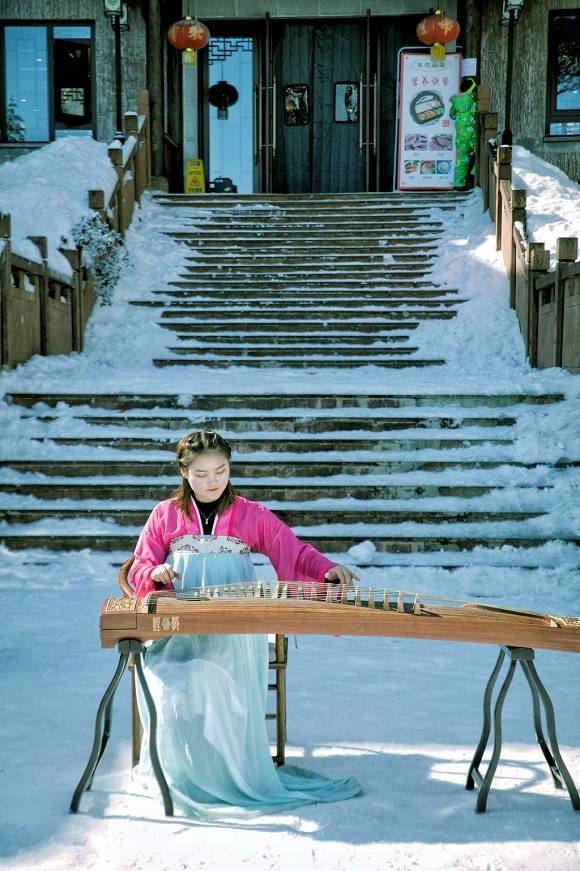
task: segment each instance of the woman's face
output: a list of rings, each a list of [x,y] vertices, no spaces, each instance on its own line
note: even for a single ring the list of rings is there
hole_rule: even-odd
[[[200,502],[212,502],[220,498],[229,483],[230,471],[228,459],[222,452],[212,452],[197,454],[186,469],[181,469],[182,476],[188,481],[195,496]]]

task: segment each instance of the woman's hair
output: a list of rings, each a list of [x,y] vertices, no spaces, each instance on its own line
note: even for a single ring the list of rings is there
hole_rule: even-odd
[[[209,430],[202,430],[190,433],[181,438],[177,446],[176,455],[177,462],[180,472],[186,471],[197,456],[207,453],[219,453],[224,455],[229,462],[231,455],[231,449],[229,443],[217,433]],[[183,477],[180,484],[171,497],[178,507],[191,520],[191,504],[194,497],[193,491],[187,479]],[[233,504],[235,497],[235,492],[230,480],[227,485],[219,500],[217,514],[220,514]]]

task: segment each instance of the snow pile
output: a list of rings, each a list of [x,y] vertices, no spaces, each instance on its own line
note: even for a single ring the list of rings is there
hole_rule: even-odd
[[[106,144],[87,137],[60,139],[18,159],[0,165],[0,211],[11,214],[11,237],[14,252],[34,262],[41,262],[38,248],[26,237],[31,236],[46,236],[48,241],[48,260],[51,270],[69,279],[72,275],[70,264],[58,249],[62,247],[74,247],[72,228],[88,213],[92,213],[88,206],[88,192],[91,188],[104,190],[106,202],[115,188],[117,176],[108,157]]]
[[[520,189],[525,189],[527,193],[526,205],[528,238],[530,242],[542,242],[551,251],[552,266],[555,258],[555,240],[560,237],[580,237],[580,186],[571,180],[563,171],[533,154],[520,146],[514,146],[512,153],[512,187]]]

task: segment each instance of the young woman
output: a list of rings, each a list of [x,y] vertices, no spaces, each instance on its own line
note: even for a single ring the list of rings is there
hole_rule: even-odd
[[[151,643],[146,652],[145,669],[158,714],[158,743],[162,766],[176,804],[188,815],[208,819],[219,817],[270,813],[316,802],[341,800],[357,795],[362,789],[355,779],[334,781],[288,766],[276,769],[271,758],[265,720],[268,660],[267,635],[226,635],[222,636],[174,636]],[[177,447],[177,462],[183,480],[171,498],[156,505],[139,538],[130,577],[137,597],[162,587],[183,590],[201,586],[253,581],[252,548],[270,558],[278,578],[284,581],[352,583],[353,575],[347,567],[334,564],[310,545],[300,542],[291,530],[264,506],[235,495],[229,479],[231,450],[226,440],[212,431],[198,431],[183,437]],[[139,703],[145,731],[139,773],[150,778],[146,707]]]

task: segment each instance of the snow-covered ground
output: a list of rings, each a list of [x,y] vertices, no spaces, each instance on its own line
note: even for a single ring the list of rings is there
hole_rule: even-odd
[[[128,685],[119,691],[110,746],[78,816],[68,816],[68,803],[89,755],[96,705],[114,670],[116,653],[99,649],[97,617],[103,599],[115,590],[116,567],[127,554],[54,553],[32,550],[0,553],[0,695],[0,867],[17,871],[225,869],[337,869],[467,871],[566,871],[580,868],[580,821],[565,793],[555,790],[533,732],[531,701],[523,675],[518,675],[504,708],[504,748],[485,815],[474,814],[475,793],[464,791],[465,775],[481,730],[481,697],[497,653],[493,647],[390,639],[299,637],[297,650],[291,642],[288,681],[288,760],[333,776],[355,775],[364,785],[362,797],[238,823],[200,823],[183,818],[165,819],[158,798],[141,794],[130,780]],[[448,363],[434,370],[393,372],[370,366],[350,372],[232,368],[225,372],[207,368],[164,370],[153,367],[152,357],[165,356],[172,337],[157,325],[156,310],[126,305],[177,278],[185,249],[162,232],[208,219],[194,210],[166,210],[146,199],[126,237],[130,258],[111,307],[96,309],[88,329],[85,353],[35,359],[2,376],[2,391],[179,394],[183,414],[195,425],[201,415],[188,407],[193,394],[276,393],[488,394],[563,393],[567,401],[518,419],[518,460],[580,458],[580,379],[558,370],[532,371],[526,363],[515,315],[508,308],[506,275],[477,192],[453,217],[441,212],[448,229],[431,277],[470,298],[453,321],[422,323],[412,339],[421,348],[434,348]],[[380,555],[358,569],[362,584],[498,603],[562,614],[580,614],[577,548],[553,544],[537,549],[534,569],[519,567],[525,556],[503,549],[491,555],[471,554],[455,572],[423,563],[423,554],[400,555],[398,566],[382,567]],[[519,176],[533,192],[529,230],[537,240],[550,224],[550,246],[557,235],[580,235],[579,187],[519,148],[513,159]],[[576,655],[539,651],[535,662],[555,705],[559,742],[572,776],[580,785],[579,669]],[[23,427],[21,410],[2,403],[3,456],[49,456],[52,448],[28,439],[86,433],[86,425],[60,408],[57,421],[39,421],[36,407]],[[551,497],[560,528],[580,536],[577,471],[567,472]],[[492,477],[513,488],[531,479],[505,466]],[[509,503],[533,509],[534,495],[512,491]],[[484,484],[490,472],[466,469],[465,481]],[[501,453],[502,448],[459,448],[464,456]],[[550,470],[535,469],[533,483],[555,483]],[[49,180],[57,178],[50,154],[44,173]],[[69,227],[81,203],[80,191],[70,210]],[[489,508],[498,508],[498,493],[486,496]],[[267,578],[272,570],[261,562],[258,574]],[[441,507],[436,497],[424,507]]]

